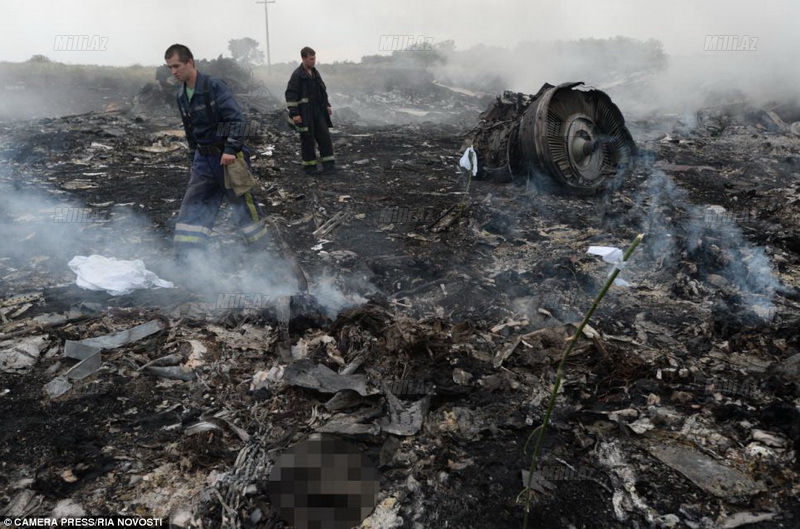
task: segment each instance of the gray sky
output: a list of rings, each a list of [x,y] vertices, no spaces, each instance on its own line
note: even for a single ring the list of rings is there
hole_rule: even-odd
[[[387,52],[379,50],[380,35],[417,35],[437,42],[453,39],[459,51],[480,43],[511,48],[521,41],[612,37],[618,35],[640,39],[659,38],[670,55],[702,53],[706,35],[734,35],[756,37],[759,56],[785,57],[787,67],[795,68],[800,39],[796,34],[800,3],[796,0],[581,0],[537,1],[507,0],[490,1],[468,0],[278,0],[269,6],[271,62],[298,61],[299,49],[308,44],[316,49],[319,63],[347,60],[359,61],[362,56]],[[264,8],[253,0],[229,0],[225,2],[206,0],[0,0],[0,60],[18,62],[40,53],[60,62],[110,65],[161,64],[164,49],[176,41],[190,46],[197,58],[214,58],[221,54],[229,56],[227,45],[229,38],[253,37],[263,46],[265,39]],[[56,35],[96,35],[104,51],[55,51]]]

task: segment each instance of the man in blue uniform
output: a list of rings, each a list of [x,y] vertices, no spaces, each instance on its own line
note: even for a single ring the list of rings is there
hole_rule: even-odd
[[[250,167],[249,150],[244,143],[245,125],[244,117],[228,86],[220,79],[202,74],[196,70],[192,54],[187,46],[176,44],[169,47],[165,53],[166,64],[172,74],[180,83],[177,100],[185,130],[190,152],[191,174],[175,226],[174,243],[177,255],[184,258],[191,249],[203,249],[210,236],[220,206],[224,197],[228,199],[234,219],[247,243],[254,243],[266,235],[267,231],[260,209],[249,191],[237,196],[233,189],[225,189],[224,166],[234,163],[237,157],[245,160]]]
[[[328,129],[333,126],[330,117],[332,113],[325,84],[315,66],[316,56],[313,48],[305,47],[301,50],[302,63],[292,74],[285,92],[285,97],[289,114],[289,126],[300,133],[302,164],[305,171],[312,174],[317,172],[317,161],[315,143],[319,146],[320,156],[324,172],[332,172],[336,170],[335,160],[331,137]]]

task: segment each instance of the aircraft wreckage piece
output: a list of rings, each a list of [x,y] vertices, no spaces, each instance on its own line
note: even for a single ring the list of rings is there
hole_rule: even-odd
[[[506,91],[481,115],[481,124],[472,131],[473,146],[478,156],[478,168],[477,177],[498,182],[509,182],[518,177],[535,177],[544,173],[550,175],[559,183],[575,193],[592,193],[607,187],[613,182],[620,182],[629,171],[637,149],[618,108],[605,93],[596,89],[578,88],[583,82],[571,82],[555,86],[545,83],[536,95],[528,95]]]

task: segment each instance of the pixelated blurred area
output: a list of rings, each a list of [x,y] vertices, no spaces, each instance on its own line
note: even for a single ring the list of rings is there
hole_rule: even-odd
[[[297,529],[349,529],[367,517],[374,508],[380,487],[378,471],[361,451],[350,443],[330,435],[316,435],[293,446],[278,458],[269,476],[268,494],[283,519]]]

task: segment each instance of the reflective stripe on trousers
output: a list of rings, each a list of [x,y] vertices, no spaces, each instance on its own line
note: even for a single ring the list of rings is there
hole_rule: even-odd
[[[206,244],[211,236],[213,227],[223,199],[227,198],[231,208],[233,219],[247,241],[253,243],[265,235],[267,230],[259,207],[249,192],[237,197],[233,191],[224,187],[224,170],[220,163],[220,155],[204,156],[196,151],[193,162],[189,181],[176,222],[174,238],[174,246],[183,248],[202,246]],[[245,158],[249,166],[249,153],[245,153]]]
[[[317,145],[323,161],[333,161],[334,155],[332,142],[325,117],[322,113],[322,109],[312,109],[311,113],[313,117],[311,123],[302,123],[308,127],[308,132],[300,132],[302,162],[304,166],[311,166],[317,164],[316,147]]]

